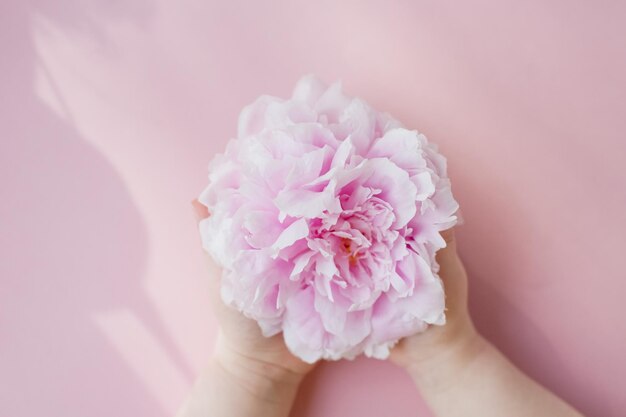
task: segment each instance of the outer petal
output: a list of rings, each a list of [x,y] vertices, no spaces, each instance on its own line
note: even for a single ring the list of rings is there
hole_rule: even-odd
[[[372,330],[363,347],[365,355],[381,359],[386,359],[389,354],[389,348],[401,338],[423,331],[428,326],[421,320],[408,317],[386,296],[381,296],[373,307],[372,316]]]
[[[441,325],[445,323],[445,298],[443,286],[439,277],[435,275],[430,267],[421,256],[415,256],[414,259],[418,269],[417,274],[419,278],[416,282],[412,296],[397,300],[398,307],[413,316],[427,323]]]
[[[259,249],[271,246],[278,238],[285,227],[278,222],[278,211],[260,211],[250,211],[244,215],[243,230],[249,233],[245,240],[254,248]]]
[[[249,246],[241,234],[236,232],[238,229],[236,220],[228,215],[224,210],[215,210],[211,216],[201,221],[199,227],[203,247],[221,267],[227,268],[231,267],[235,257],[239,251],[245,249]]]
[[[359,99],[353,99],[341,115],[339,121],[345,130],[350,132],[350,136],[358,154],[365,156],[374,138],[376,118],[375,113],[366,103]]]
[[[371,167],[373,174],[362,184],[370,187],[381,190],[381,192],[378,197],[390,204],[393,208],[396,217],[393,224],[393,228],[397,229],[406,225],[416,214],[416,207],[415,203],[417,194],[417,189],[410,179],[407,172],[401,169],[392,162],[387,159],[377,158],[375,159],[366,160],[365,164]]]
[[[332,212],[336,212],[340,210],[339,202],[334,192],[333,187],[326,187],[323,191],[319,192],[302,189],[288,190],[283,191],[276,197],[275,202],[276,206],[282,213],[281,217],[289,216],[296,217],[312,218],[321,217],[325,211]]]
[[[350,104],[351,99],[344,95],[340,81],[334,83],[321,95],[316,103],[314,108],[318,114],[322,117],[326,123],[338,123],[341,116],[346,107]]]
[[[292,99],[295,100],[304,102],[313,107],[322,95],[328,88],[326,84],[312,74],[310,74],[301,78],[297,83],[292,94]]]
[[[260,97],[253,103],[245,107],[241,112],[238,123],[238,138],[242,139],[246,137],[258,134],[265,130],[279,128],[299,123],[312,122],[316,121],[318,115],[308,104],[296,101],[288,101],[275,97],[265,95]]]
[[[319,315],[315,313],[314,304],[314,291],[312,287],[308,287],[303,289],[288,300],[283,325],[283,333],[286,345],[292,353],[308,363],[313,363],[320,359],[323,355],[324,347],[324,338],[325,332]]]
[[[417,131],[401,128],[397,128],[388,131],[379,139],[372,146],[367,155],[369,158],[382,157],[388,158],[401,168],[412,174],[414,174],[426,168],[427,163],[422,154],[421,143],[419,139]]]
[[[242,110],[239,117],[238,124],[238,132],[237,137],[242,138],[256,134],[262,131],[265,127],[265,114],[268,108],[271,103],[279,103],[283,101],[282,99],[267,95],[263,95]]]
[[[294,244],[295,242],[308,236],[309,232],[308,224],[305,219],[301,218],[302,219],[297,220],[285,229],[283,231],[278,237],[272,246],[272,256],[276,256],[280,250],[288,247]]]

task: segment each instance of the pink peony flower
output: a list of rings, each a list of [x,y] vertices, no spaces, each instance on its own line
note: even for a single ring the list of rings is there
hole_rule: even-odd
[[[405,128],[388,114],[375,111],[362,99],[345,96],[338,81],[328,87],[311,75],[298,81],[290,100],[264,95],[242,110],[238,124],[238,137],[228,143],[225,153],[215,157],[209,168],[209,184],[199,199],[212,214],[200,224],[203,246],[223,269],[222,299],[259,323],[265,337],[282,332],[287,346],[293,354],[310,363],[320,359],[352,358],[361,353],[371,357],[385,358],[398,339],[423,330],[429,325],[444,325],[444,294],[435,257],[435,252],[446,245],[439,232],[451,228],[457,221],[458,205],[452,195],[444,158],[423,134]]]

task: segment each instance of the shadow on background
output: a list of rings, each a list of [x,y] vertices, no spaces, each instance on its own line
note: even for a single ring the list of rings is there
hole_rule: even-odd
[[[472,319],[481,335],[494,344],[510,360],[532,378],[589,415],[597,414],[581,403],[579,396],[565,390],[560,382],[564,379],[577,386],[577,392],[585,390],[590,393],[594,390],[585,386],[566,366],[550,340],[530,316],[509,300],[516,298],[515,289],[521,290],[549,284],[532,275],[532,265],[546,260],[528,258],[520,246],[530,243],[516,240],[515,236],[507,233],[507,223],[513,221],[526,226],[530,237],[533,233],[532,224],[509,194],[504,201],[500,184],[479,168],[471,175],[453,175],[456,193],[460,200],[465,223],[457,228],[459,252],[467,271],[469,283],[468,303]],[[542,358],[550,363],[549,367],[532,358]],[[479,199],[470,197],[480,195]],[[523,342],[519,342],[523,334]]]
[[[98,1],[85,2],[76,0],[26,2],[15,0],[0,5],[0,51],[4,52],[0,65],[0,127],[2,134],[0,158],[0,245],[2,252],[0,269],[0,415],[18,417],[41,415],[41,409],[58,416],[165,416],[166,412],[99,328],[94,316],[121,309],[130,311],[155,338],[181,372],[191,379],[191,373],[167,333],[159,316],[142,288],[142,276],[148,248],[145,227],[124,183],[111,164],[82,137],[72,124],[53,113],[35,94],[35,77],[39,64],[33,37],[33,20],[40,15],[65,30],[106,43],[106,36],[97,23],[102,19],[121,17],[139,21],[149,12],[149,5],[134,1],[121,4]],[[119,11],[134,10],[130,16]]]

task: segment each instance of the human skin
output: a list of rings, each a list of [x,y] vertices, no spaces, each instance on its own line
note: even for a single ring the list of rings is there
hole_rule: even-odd
[[[247,318],[221,301],[218,279],[211,279],[209,295],[212,307],[219,324],[219,331],[214,351],[207,365],[198,378],[187,400],[178,413],[177,417],[247,417],[251,416],[266,417],[277,417],[288,416],[299,386],[304,376],[315,367],[306,363],[292,355],[285,345],[281,334],[268,338],[263,336],[257,323]],[[194,200],[193,206],[197,221],[209,216],[206,207]],[[207,254],[206,258],[209,275],[216,278],[220,276],[220,271]]]
[[[563,417],[583,417],[580,413],[519,370],[499,351],[476,331],[469,314],[467,303],[467,273],[458,254],[454,230],[442,232],[448,246],[437,253],[437,260],[440,265],[439,275],[443,281],[446,294],[446,312],[447,322],[445,326],[434,326],[422,333],[404,339],[392,350],[391,361],[406,369],[423,397],[435,415],[441,417],[532,417],[540,416]]]
[[[425,332],[403,339],[392,351],[390,360],[406,370],[435,415],[441,417],[502,417],[534,417],[543,415],[555,417],[578,417],[582,416],[563,401],[521,372],[492,345],[477,333],[470,318],[467,307],[467,275],[457,251],[456,241],[453,229],[443,233],[448,246],[436,253],[446,293],[446,326],[434,326]],[[210,293],[212,305],[220,327],[214,352],[177,417],[247,417],[252,415],[260,417],[287,417],[303,377],[315,367],[302,361],[289,352],[280,334],[270,338],[263,337],[257,324],[233,309],[223,304],[219,295],[219,282],[214,278]],[[204,206],[194,200],[193,207],[198,221],[209,215]],[[210,275],[219,278],[219,268],[206,256]]]

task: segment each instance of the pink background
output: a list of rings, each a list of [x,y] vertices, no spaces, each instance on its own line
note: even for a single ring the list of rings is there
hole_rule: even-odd
[[[615,1],[287,1],[281,2],[162,0],[2,0],[0,12],[0,416],[172,416],[209,355],[217,327],[207,306],[206,279],[189,201],[204,187],[207,162],[234,135],[238,110],[261,93],[287,96],[300,75],[312,72],[329,81],[342,77],[347,92],[359,95],[437,141],[449,159],[454,188],[467,222],[459,232],[460,248],[471,275],[471,306],[478,327],[518,365],[590,416],[618,417],[626,411],[626,322],[623,307],[626,288],[626,147],[623,136],[626,129],[626,4]],[[293,414],[306,417],[429,416],[406,375],[386,362],[363,359],[324,364],[306,381]]]

